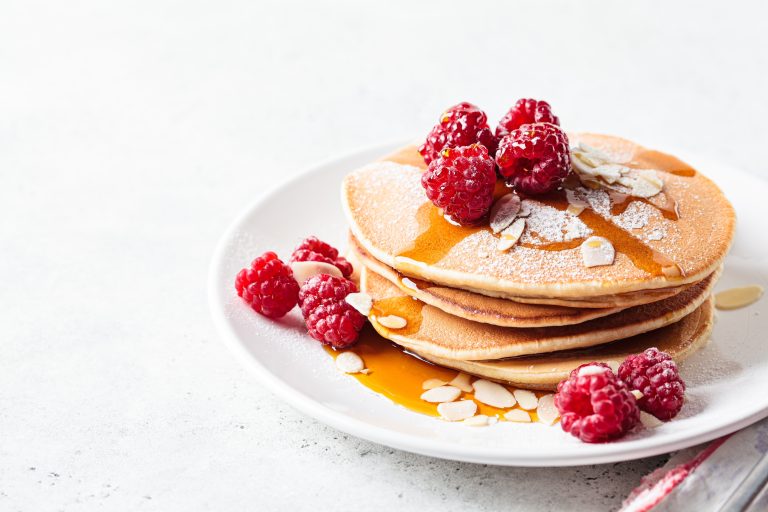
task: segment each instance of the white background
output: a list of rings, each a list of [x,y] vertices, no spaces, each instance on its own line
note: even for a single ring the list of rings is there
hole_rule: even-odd
[[[221,345],[207,315],[206,269],[217,239],[235,214],[260,194],[312,163],[371,144],[425,134],[445,107],[462,100],[477,102],[495,120],[520,96],[550,100],[566,129],[616,133],[660,149],[674,147],[707,155],[766,176],[768,64],[766,10],[760,2],[470,2],[460,7],[444,2],[248,2],[244,1],[44,2],[6,0],[0,4],[0,510],[68,511],[95,510],[483,510],[614,509],[642,475],[664,461],[664,457],[629,463],[569,469],[513,469],[454,463],[403,453],[345,436],[295,412],[260,387]]]

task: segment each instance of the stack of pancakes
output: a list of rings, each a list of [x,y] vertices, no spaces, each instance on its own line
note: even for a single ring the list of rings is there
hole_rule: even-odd
[[[733,237],[735,217],[732,207],[714,183],[679,160],[615,137],[587,134],[570,135],[571,143],[586,143],[629,167],[657,170],[664,183],[663,192],[649,199],[624,197],[578,183],[579,193],[588,198],[586,210],[571,209],[556,197],[524,198],[527,226],[521,240],[509,250],[499,250],[499,239],[488,226],[464,227],[451,224],[426,197],[419,179],[426,166],[413,145],[346,176],[342,189],[342,200],[350,227],[350,255],[358,264],[361,290],[374,298],[369,320],[381,335],[429,362],[530,389],[553,389],[570,371],[581,364],[599,360],[615,367],[627,356],[655,346],[681,361],[707,341],[713,322],[712,290]],[[606,237],[617,251],[612,265],[586,267],[581,254],[580,243],[591,234]]]

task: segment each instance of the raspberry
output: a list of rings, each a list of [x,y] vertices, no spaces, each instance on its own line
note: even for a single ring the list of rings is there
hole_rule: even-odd
[[[325,274],[321,274],[308,279],[301,288],[299,295],[299,304],[306,322],[310,336],[319,341],[337,348],[345,348],[355,343],[366,320],[364,316],[345,301],[346,295],[358,291],[357,286],[350,280]]]
[[[496,179],[493,161],[484,146],[477,144],[443,150],[440,156],[430,164],[427,171],[421,175],[421,184],[425,189],[427,197],[447,215],[460,224],[472,224],[487,214],[492,202]]]
[[[476,106],[470,103],[464,102],[449,108],[443,113],[438,124],[433,127],[424,143],[419,147],[419,151],[427,164],[438,158],[443,149],[469,145],[475,143],[479,143],[485,146],[491,155],[495,152],[497,145],[497,140],[488,125],[486,114]]]
[[[556,189],[563,181],[571,170],[569,144],[566,134],[558,126],[548,123],[536,123],[524,125],[511,132],[500,141],[496,156],[500,174],[506,178],[507,184],[519,191],[528,194],[542,194]]]
[[[294,251],[291,257],[290,261],[314,261],[327,263],[336,266],[341,272],[344,277],[349,277],[353,271],[352,265],[344,258],[338,256],[338,250],[333,247],[329,244],[320,240],[316,236],[311,236],[301,242]]]
[[[555,404],[561,415],[561,425],[562,429],[585,442],[592,443],[604,442],[621,437],[639,422],[639,410],[635,399],[626,384],[621,380],[605,365],[593,363],[581,367],[571,373],[568,379],[560,382],[555,399]],[[596,366],[598,371],[583,371],[585,366]]]
[[[263,315],[272,318],[279,318],[288,313],[297,303],[299,292],[299,286],[293,276],[291,268],[280,260],[275,253],[270,251],[253,260],[250,267],[241,270],[238,274],[235,281],[235,287],[239,296],[243,298],[254,310]]]
[[[638,400],[639,407],[662,421],[667,421],[676,416],[682,408],[686,386],[680,375],[676,364],[672,359],[670,355],[655,348],[648,348],[642,353],[628,357],[620,366],[618,372],[619,378],[625,382],[630,389],[640,391],[644,396]]]
[[[545,101],[541,101],[533,99],[521,99],[504,115],[496,129],[496,138],[500,139],[514,130],[525,124],[538,123],[544,122],[559,125],[559,118],[552,113],[551,106]]]

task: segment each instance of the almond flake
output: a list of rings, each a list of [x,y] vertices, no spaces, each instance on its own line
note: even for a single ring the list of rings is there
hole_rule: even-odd
[[[621,179],[629,170],[629,168],[623,165],[615,164],[603,164],[592,169],[592,174],[605,180],[608,184],[612,184]]]
[[[406,277],[405,277],[401,279],[402,284],[408,288],[414,290],[419,290],[418,286],[410,279]]]
[[[460,389],[465,392],[472,392],[473,388],[471,384],[471,376],[465,373],[459,372],[449,383],[449,385],[456,387]]]
[[[649,198],[654,196],[660,193],[663,187],[663,182],[658,177],[655,171],[651,170],[646,170],[638,173],[638,175],[634,180],[631,187],[631,194],[636,197]]]
[[[516,244],[525,229],[525,219],[520,218],[516,220],[508,227],[501,232],[501,237],[496,248],[500,251],[506,251]]]
[[[425,391],[420,397],[422,400],[433,403],[451,402],[457,399],[462,394],[460,389],[450,386],[439,386]]]
[[[400,329],[404,328],[407,324],[406,319],[395,315],[389,315],[382,317],[377,317],[376,321],[383,326],[390,329]]]
[[[514,220],[520,210],[521,204],[521,199],[516,193],[510,193],[499,198],[493,205],[490,211],[490,226],[494,234],[498,233],[508,227]]]
[[[469,426],[476,427],[489,426],[491,423],[491,418],[486,415],[480,415],[469,417],[463,420],[463,424]]]
[[[661,190],[664,186],[664,182],[659,176],[657,170],[647,169],[637,170],[638,177],[647,181]]]
[[[758,285],[753,285],[744,287],[734,288],[720,292],[715,295],[715,306],[721,310],[729,310],[736,309],[750,305],[760,299],[764,291],[762,287]]]
[[[611,369],[614,373],[617,373],[620,365],[619,361],[611,360],[609,361],[605,361],[605,365],[606,363]]]
[[[474,398],[478,401],[487,405],[498,408],[508,408],[512,407],[516,404],[516,400],[513,394],[503,386],[497,383],[482,379],[473,382]]]
[[[519,409],[512,409],[505,414],[504,417],[506,420],[514,422],[524,422],[529,423],[532,421],[530,415],[527,411]]]
[[[474,416],[477,410],[477,404],[471,400],[462,400],[462,401],[442,403],[438,404],[437,409],[442,418],[448,421],[461,421],[467,418]]]
[[[654,416],[644,411],[640,411],[640,421],[643,426],[647,428],[655,428],[659,426],[663,425],[663,422]]]
[[[336,266],[324,262],[308,261],[297,261],[290,264],[294,277],[299,285],[303,284],[308,279],[317,275],[326,274],[337,277],[343,277],[341,272]]]
[[[344,373],[357,373],[362,372],[365,368],[363,360],[355,352],[349,351],[338,354],[335,360],[336,367]]]
[[[589,206],[586,201],[576,196],[576,193],[570,189],[566,189],[566,198],[569,204],[569,205],[566,211],[572,215],[577,216],[581,214],[585,208]]]
[[[590,366],[585,366],[579,369],[578,374],[580,376],[588,376],[600,374],[610,370],[609,369],[599,365],[588,365]]]
[[[373,305],[373,300],[368,294],[355,292],[349,294],[345,297],[345,301],[349,304],[356,310],[366,317],[370,314],[371,309]]]
[[[631,391],[632,395],[634,396],[636,400],[639,400],[644,396],[642,392],[636,389]]]
[[[548,394],[541,397],[539,400],[537,411],[539,422],[551,425],[559,418],[559,412],[554,403],[554,394]]]
[[[613,264],[615,256],[615,251],[613,245],[605,237],[591,236],[584,241],[581,245],[581,251],[583,262],[586,267],[591,267],[609,265]]]
[[[422,384],[422,389],[427,390],[429,390],[446,385],[447,383],[439,379],[434,378],[426,380]]]
[[[512,392],[519,405],[522,409],[529,410],[533,410],[537,408],[538,402],[538,397],[532,392],[528,390],[522,389],[517,389]]]
[[[532,212],[532,204],[530,200],[523,200],[519,211],[517,215],[518,218],[522,218],[529,217]]]

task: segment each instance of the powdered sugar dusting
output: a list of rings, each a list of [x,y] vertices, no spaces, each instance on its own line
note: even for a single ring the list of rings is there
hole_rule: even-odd
[[[522,243],[537,244],[551,242],[561,242],[589,236],[591,231],[579,218],[569,213],[535,201],[529,201],[530,214],[527,218],[527,228],[522,238]]]

